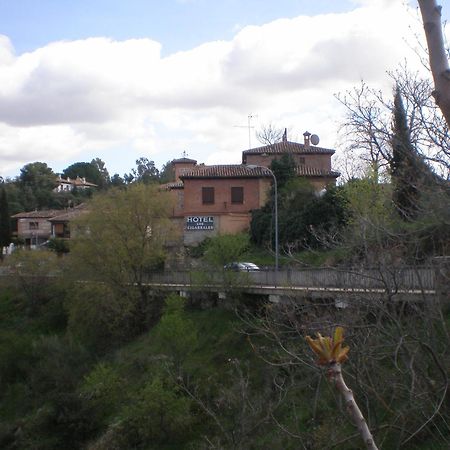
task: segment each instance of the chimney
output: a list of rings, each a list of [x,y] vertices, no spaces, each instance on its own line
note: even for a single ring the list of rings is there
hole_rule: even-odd
[[[307,130],[304,134],[303,132],[304,140],[304,146],[305,148],[309,148],[310,146],[310,140],[311,132],[310,134]]]

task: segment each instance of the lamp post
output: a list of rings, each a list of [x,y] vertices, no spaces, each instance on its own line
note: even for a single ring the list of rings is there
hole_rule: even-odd
[[[265,166],[253,165],[251,164],[246,166],[251,169],[260,168],[269,171],[273,179],[274,183],[274,188],[275,202],[274,206],[275,226],[275,269],[277,273],[279,269],[279,241],[278,237],[279,233],[278,228],[278,200],[277,185],[277,181],[275,175],[271,169]]]

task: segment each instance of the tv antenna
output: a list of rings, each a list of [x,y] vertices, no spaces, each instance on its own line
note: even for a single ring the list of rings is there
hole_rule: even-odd
[[[251,148],[251,129],[254,129],[255,127],[251,125],[251,120],[254,118],[258,117],[258,115],[255,115],[250,113],[248,116],[248,124],[245,126],[240,126],[236,125],[233,127],[244,128],[248,128],[249,149]]]

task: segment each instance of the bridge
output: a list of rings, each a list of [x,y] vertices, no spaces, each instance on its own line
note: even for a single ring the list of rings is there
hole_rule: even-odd
[[[436,267],[403,267],[380,270],[374,269],[350,269],[328,268],[293,270],[244,272],[218,271],[214,272],[202,271],[176,271],[160,273],[156,273],[149,275],[145,283],[149,288],[177,292],[184,296],[197,291],[217,292],[221,296],[226,296],[228,292],[235,290],[252,294],[267,295],[271,301],[276,301],[285,296],[344,299],[348,297],[373,298],[390,298],[395,300],[426,299],[434,298],[439,290],[440,273]]]

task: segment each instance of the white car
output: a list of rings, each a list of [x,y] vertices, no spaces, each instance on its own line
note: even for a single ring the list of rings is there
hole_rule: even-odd
[[[256,264],[248,262],[233,262],[224,266],[224,269],[227,270],[235,271],[248,272],[259,271],[260,269]]]

